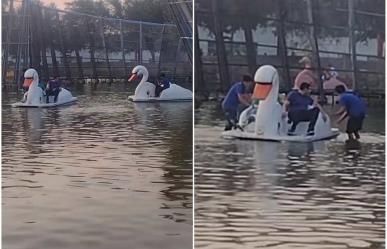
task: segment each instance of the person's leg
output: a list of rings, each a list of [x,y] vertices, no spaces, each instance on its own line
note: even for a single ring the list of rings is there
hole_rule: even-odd
[[[292,124],[291,127],[288,132],[288,135],[294,135],[294,133],[298,124],[300,121],[299,117],[300,112],[298,111],[291,111],[293,112],[289,112],[288,117],[291,121]]]
[[[355,132],[356,130],[357,132],[357,127],[358,125],[356,121],[356,118],[352,117],[349,117],[347,124],[346,132],[348,135],[348,139],[350,140],[354,140],[354,136],[353,136]]]
[[[353,133],[348,133],[347,131],[348,139],[350,140],[354,140]]]
[[[52,92],[51,90],[46,90],[46,103],[49,103],[49,97],[51,96]]]
[[[226,109],[224,110],[227,122],[227,124],[225,128],[225,130],[230,130],[234,127],[236,126],[237,122],[237,110],[231,109]]]
[[[319,113],[319,109],[315,107],[315,108],[312,109],[307,111],[307,118],[309,121],[308,131],[306,132],[310,133],[314,132],[314,128],[318,118]]]
[[[360,136],[358,131],[355,131],[354,133],[355,137],[357,140],[360,139]]]
[[[59,88],[58,88],[54,90],[54,101],[56,104],[60,90]]]
[[[355,138],[358,139],[356,140],[360,139],[359,131],[362,129],[362,125],[364,118],[365,117],[358,117],[360,118],[355,118],[355,123],[356,123],[354,131]]]
[[[159,85],[156,85],[155,92],[155,97],[159,97],[160,94],[162,89]]]

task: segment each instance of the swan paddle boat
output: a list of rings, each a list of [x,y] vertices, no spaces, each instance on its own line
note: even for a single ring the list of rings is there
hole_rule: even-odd
[[[37,71],[31,68],[24,73],[25,82],[30,81],[31,83],[28,91],[24,95],[23,101],[12,104],[12,107],[24,107],[45,108],[54,107],[64,105],[68,105],[74,103],[78,99],[72,96],[71,92],[63,88],[61,88],[56,102],[54,102],[54,96],[50,96],[50,102],[46,104],[46,96],[44,90],[38,86],[39,82],[39,77]]]
[[[138,65],[132,70],[132,74],[128,81],[131,82],[140,76],[142,76],[141,80],[138,86],[136,87],[134,95],[128,97],[130,101],[137,102],[144,102],[167,101],[192,101],[193,95],[191,91],[180,86],[175,84],[171,83],[169,88],[166,89],[161,92],[159,97],[156,97],[155,94],[156,87],[153,83],[147,82],[149,75],[148,70],[144,66]]]
[[[286,134],[292,124],[288,121],[288,117],[282,118],[282,106],[278,103],[279,91],[279,76],[277,70],[272,66],[268,65],[264,65],[257,70],[254,77],[255,84],[254,97],[261,101],[255,106],[253,105],[244,110],[240,115],[239,126],[241,128],[223,132],[222,135],[225,137],[256,140],[279,141],[309,142],[333,138],[339,135],[338,129],[332,128],[329,117],[324,121],[320,112],[315,127],[315,134],[312,136],[306,136],[307,132],[308,122],[300,122],[295,131],[295,135],[290,136]]]

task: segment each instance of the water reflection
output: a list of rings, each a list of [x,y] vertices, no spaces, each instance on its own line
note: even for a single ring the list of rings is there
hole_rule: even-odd
[[[64,108],[42,109],[20,109],[10,108],[9,104],[15,102],[15,97],[3,97],[3,135],[2,159],[3,167],[3,242],[5,248],[127,248],[128,244],[136,248],[174,248],[178,249],[190,244],[192,239],[192,125],[191,104],[183,106],[173,105],[150,105],[144,108],[127,101],[127,92],[115,92],[113,88],[102,91],[84,92],[84,96],[77,93],[79,101],[77,105]]]
[[[378,133],[366,130],[360,142],[352,143],[345,142],[345,135],[333,140],[310,143],[280,143],[223,139],[218,135],[222,132],[223,122],[217,119],[219,113],[204,105],[197,113],[201,114],[195,126],[195,244],[197,248],[370,248],[383,248],[384,244],[385,205],[384,196],[385,175],[384,160],[385,156],[383,130]],[[371,115],[366,122],[372,122],[380,117]]]

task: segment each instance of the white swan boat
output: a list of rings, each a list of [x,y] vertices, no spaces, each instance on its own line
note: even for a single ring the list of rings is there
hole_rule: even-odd
[[[308,124],[308,122],[300,122],[297,126],[294,136],[288,136],[287,133],[290,127],[287,118],[282,118],[282,106],[278,103],[279,89],[279,78],[277,70],[272,66],[268,65],[264,65],[257,70],[254,77],[254,81],[256,82],[255,91],[260,96],[257,96],[260,101],[258,106],[251,106],[242,112],[240,116],[239,125],[242,128],[223,132],[222,135],[226,137],[245,139],[275,141],[309,142],[333,138],[339,135],[338,129],[332,128],[329,117],[324,121],[320,112],[315,127],[315,134],[312,136],[306,136]]]
[[[138,65],[132,71],[132,75],[129,79],[129,83],[134,80],[139,76],[142,76],[141,80],[138,86],[136,87],[134,95],[128,97],[130,101],[137,102],[143,102],[166,101],[192,101],[192,91],[184,88],[178,85],[171,83],[169,88],[166,89],[161,92],[159,97],[156,97],[155,94],[156,87],[153,83],[147,82],[149,75],[148,70],[144,66]]]
[[[46,104],[46,96],[44,90],[38,86],[39,82],[39,77],[37,72],[35,69],[29,68],[24,74],[25,81],[32,81],[29,87],[29,89],[24,95],[23,101],[12,104],[12,107],[26,107],[45,108],[54,107],[64,105],[68,105],[74,103],[78,99],[72,96],[71,92],[66,89],[61,88],[56,102],[53,101],[54,96],[50,96],[50,102]]]

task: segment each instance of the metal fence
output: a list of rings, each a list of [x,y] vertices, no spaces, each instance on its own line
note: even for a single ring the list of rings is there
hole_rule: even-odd
[[[281,89],[285,91],[291,88],[296,74],[302,69],[298,62],[303,56],[309,56],[314,60],[315,70],[321,72],[322,68],[329,66],[335,67],[341,79],[350,87],[367,94],[384,94],[385,84],[384,59],[384,17],[384,1],[377,0],[373,1],[355,0],[340,1],[324,0],[243,0],[239,1],[225,0],[195,0],[195,91],[206,95],[210,92],[225,92],[231,83],[240,80],[241,74],[248,73],[253,75],[258,66],[265,64],[274,65],[279,71],[281,79]]]
[[[174,24],[163,24],[104,17],[70,11],[59,10],[36,4],[28,0],[18,1],[10,0],[2,4],[3,14],[2,27],[3,71],[2,80],[3,86],[13,86],[20,87],[20,77],[23,72],[23,68],[32,67],[38,70],[40,76],[44,81],[55,75],[73,82],[86,79],[111,82],[127,78],[129,69],[138,64],[146,65],[151,75],[155,75],[162,71],[176,79],[182,78],[186,79],[187,75],[191,75],[192,68],[187,51],[178,47],[179,35],[177,28]]]

